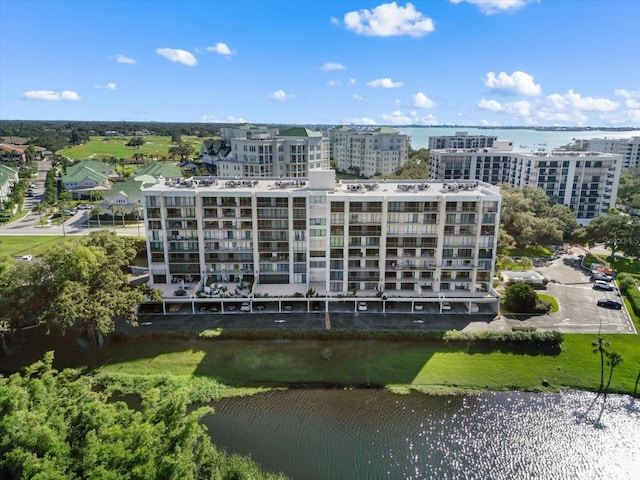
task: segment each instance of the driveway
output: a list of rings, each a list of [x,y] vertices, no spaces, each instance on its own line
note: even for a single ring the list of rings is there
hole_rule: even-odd
[[[580,264],[582,251],[575,249],[568,254],[563,255],[546,266],[535,268],[552,282],[548,284],[546,293],[556,298],[559,305],[559,311],[548,315],[520,317],[506,319],[513,325],[531,326],[541,330],[557,330],[564,333],[624,333],[633,334],[637,333],[625,307],[621,310],[612,310],[596,306],[596,301],[607,298],[623,303],[618,291],[603,291],[594,289],[591,281],[589,272],[581,268]]]

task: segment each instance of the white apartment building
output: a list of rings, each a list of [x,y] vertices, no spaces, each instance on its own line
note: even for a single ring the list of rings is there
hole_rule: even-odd
[[[489,148],[493,147],[497,137],[495,136],[475,135],[469,136],[467,132],[456,132],[456,135],[440,136],[430,136],[428,149],[443,149],[476,148]]]
[[[251,297],[303,296],[310,288],[325,301],[341,301],[353,295],[374,299],[394,298],[436,304],[445,299],[463,306],[464,312],[479,304],[491,306],[491,311],[497,311],[499,296],[493,289],[493,271],[497,245],[501,198],[498,187],[475,181],[446,185],[440,182],[412,181],[392,182],[336,181],[334,170],[314,170],[307,179],[225,179],[209,177],[172,183],[162,181],[143,191],[146,206],[145,219],[151,285],[159,288],[171,286],[184,281],[203,285],[245,282],[251,286]]]
[[[640,167],[640,136],[635,137],[614,139],[602,138],[596,138],[588,140],[588,149],[591,151],[619,154],[623,156],[622,167],[623,169]]]
[[[311,169],[325,168],[329,167],[329,140],[319,132],[301,127],[295,127],[282,132],[275,136],[264,134],[257,134],[247,138],[231,138],[231,150],[224,158],[220,158],[215,162],[218,177],[237,177],[242,178],[267,177],[300,178],[307,177]]]
[[[356,128],[341,126],[329,130],[330,148],[330,155],[337,171],[351,174],[366,178],[392,173],[405,164],[408,160],[410,144],[410,136],[400,133],[396,130],[388,127],[368,128]]]
[[[220,133],[222,138],[228,140],[238,138],[242,138],[247,139],[256,136],[277,136],[280,130],[276,127],[258,126],[248,123],[246,124],[220,128]]]
[[[562,151],[526,153],[492,149],[447,149],[430,151],[430,179],[443,181],[478,180],[496,185],[502,183],[520,187],[526,185],[542,188],[550,198],[554,198],[576,211],[578,222],[582,225],[588,224],[590,220],[607,212],[609,208],[615,206],[622,162],[622,155],[593,152],[566,152]]]

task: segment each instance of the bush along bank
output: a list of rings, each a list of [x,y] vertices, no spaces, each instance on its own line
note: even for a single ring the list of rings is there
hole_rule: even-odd
[[[489,345],[514,345],[552,347],[560,346],[564,339],[563,334],[557,331],[543,332],[530,329],[515,329],[509,332],[482,331],[476,332],[448,331],[407,331],[385,330],[366,331],[360,330],[308,330],[234,329],[215,329],[202,331],[199,335],[200,339],[215,340],[357,340],[404,341],[454,343],[459,342]]]

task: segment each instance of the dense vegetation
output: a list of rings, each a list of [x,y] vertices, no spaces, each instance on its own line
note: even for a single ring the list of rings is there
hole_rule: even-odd
[[[0,377],[0,478],[9,479],[57,480],[86,478],[117,479],[209,479],[214,480],[235,479],[274,479],[283,477],[264,473],[250,460],[237,456],[228,456],[212,445],[204,427],[198,420],[211,410],[203,407],[190,412],[184,390],[176,390],[162,394],[156,389],[149,390],[142,396],[140,409],[129,409],[125,403],[113,401],[111,389],[98,391],[92,377],[80,375],[77,371],[67,370],[59,372],[52,367],[53,353],[47,353],[42,361],[27,368],[23,374],[14,374],[7,378]]]
[[[623,251],[627,256],[640,258],[640,219],[616,212],[615,210],[611,209],[610,214],[606,216],[594,218],[586,228],[586,240],[590,243],[604,243],[606,247],[611,249],[612,259],[617,251]]]
[[[640,210],[640,168],[636,168],[634,169],[627,169],[622,172],[620,176],[619,186],[617,195],[618,203],[628,209],[633,209]]]
[[[73,326],[80,326],[89,335],[100,341],[102,335],[113,331],[116,318],[135,323],[137,305],[151,298],[159,300],[159,292],[150,290],[147,284],[136,287],[129,285],[125,271],[137,254],[135,243],[139,240],[126,237],[119,237],[114,232],[99,231],[82,238],[79,243],[69,242],[62,245],[55,245],[35,262],[22,262],[7,258],[0,262],[0,319],[10,327],[15,328],[36,323],[46,324],[47,328],[64,331]]]

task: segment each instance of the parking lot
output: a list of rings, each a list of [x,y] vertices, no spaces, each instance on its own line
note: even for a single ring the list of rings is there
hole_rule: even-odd
[[[617,287],[612,291],[605,291],[594,288],[593,283],[590,279],[590,272],[582,268],[580,264],[582,251],[575,249],[568,254],[562,255],[545,266],[535,267],[538,271],[551,280],[547,287],[547,293],[557,299],[559,306],[559,311],[548,315],[509,318],[508,321],[538,328],[542,330],[556,330],[567,333],[636,333],[635,329],[625,307],[621,310],[616,310],[599,307],[596,302],[601,299],[611,299],[624,304],[619,294]]]

